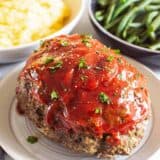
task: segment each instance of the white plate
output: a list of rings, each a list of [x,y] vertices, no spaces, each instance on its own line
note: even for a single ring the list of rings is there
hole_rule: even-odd
[[[16,160],[94,160],[97,158],[74,153],[67,149],[55,143],[50,141],[46,138],[42,136],[30,122],[22,116],[18,115],[15,109],[16,105],[15,94],[15,89],[16,85],[17,77],[21,69],[23,68],[24,64],[21,64],[4,79],[1,81],[0,88],[0,144],[8,154]],[[148,159],[157,160],[158,157],[158,153],[160,146],[160,137],[159,139],[160,131],[160,111],[159,107],[160,103],[159,93],[160,89],[160,82],[156,76],[149,69],[135,61],[129,58],[126,59],[131,63],[146,76],[148,84],[149,91],[151,96],[152,104],[152,111],[153,113],[152,120],[147,128],[145,137],[141,143],[130,157],[122,156],[115,158],[118,160],[127,160],[125,159],[134,160],[148,160]],[[30,135],[36,135],[40,136],[38,143],[34,144],[30,144],[26,142],[26,138]],[[155,155],[157,155],[157,158],[155,159]]]

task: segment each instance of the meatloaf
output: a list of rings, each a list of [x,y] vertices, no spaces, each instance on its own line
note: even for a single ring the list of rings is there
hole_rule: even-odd
[[[43,134],[50,139],[64,145],[66,147],[76,152],[86,153],[90,155],[95,155],[99,157],[108,157],[116,155],[124,155],[131,154],[133,150],[140,142],[144,135],[146,121],[149,119],[150,111],[150,100],[144,76],[136,69],[126,61],[124,57],[119,54],[117,50],[110,49],[89,35],[81,35],[75,34],[73,35],[63,35],[43,42],[39,48],[29,58],[25,66],[19,75],[16,91],[19,109],[24,112],[24,116],[28,117]]]

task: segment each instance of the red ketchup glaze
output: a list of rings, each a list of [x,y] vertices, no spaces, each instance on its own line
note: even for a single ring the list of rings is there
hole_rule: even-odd
[[[38,90],[33,89],[32,91],[34,98],[49,106],[45,117],[46,123],[56,129],[63,129],[67,131],[70,129],[76,131],[84,127],[88,133],[101,137],[105,134],[109,134],[113,137],[105,140],[109,143],[118,143],[118,135],[127,133],[131,129],[133,128],[135,124],[144,120],[148,116],[150,104],[148,93],[144,85],[145,81],[142,74],[137,71],[134,67],[127,63],[123,57],[117,54],[112,50],[106,47],[98,41],[87,36],[75,35],[69,36],[60,36],[52,40],[50,40],[44,43],[39,51],[31,56],[19,78],[22,78],[30,72],[28,78],[38,86]],[[50,62],[44,63],[44,57],[53,57],[54,60]],[[58,96],[57,100],[51,97],[52,90],[56,92]],[[55,69],[57,62],[61,62],[61,65]],[[103,100],[107,97],[107,101],[104,104]],[[105,97],[99,95],[102,93]]]

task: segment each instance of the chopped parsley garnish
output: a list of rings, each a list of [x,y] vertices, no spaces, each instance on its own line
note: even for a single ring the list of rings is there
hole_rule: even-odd
[[[82,38],[85,38],[90,39],[94,36],[91,34],[82,34],[82,36],[81,34]]]
[[[38,138],[35,136],[28,136],[27,138],[27,142],[31,144],[33,144],[37,142],[38,142]]]
[[[92,46],[90,42],[90,39],[93,37],[90,35],[82,35],[82,43],[86,45],[86,46],[90,48]]]
[[[114,49],[115,54],[121,54],[121,51],[118,49]]]
[[[87,68],[87,66],[86,62],[84,58],[81,58],[79,61],[78,68],[79,66],[79,69],[83,68]]]
[[[101,114],[102,112],[101,108],[96,108],[95,111],[96,114]]]
[[[106,60],[106,61],[111,62],[114,60],[114,56],[111,55],[107,57]]]
[[[82,43],[86,45],[87,47],[91,47],[91,44],[88,39],[82,39]]]
[[[110,104],[110,100],[108,96],[103,92],[102,91],[99,95],[99,99],[101,103],[103,103]]]
[[[43,63],[45,64],[49,64],[49,63],[54,61],[54,57],[52,56],[47,56],[43,58]]]
[[[59,97],[57,92],[56,91],[52,91],[51,94],[51,99],[53,100],[57,100]]]
[[[61,46],[65,47],[69,45],[69,42],[65,40],[61,40],[60,42]]]
[[[56,70],[62,68],[63,62],[61,61],[57,61],[59,62],[56,62],[54,66],[48,68],[52,71],[50,72],[53,72],[53,74]]]

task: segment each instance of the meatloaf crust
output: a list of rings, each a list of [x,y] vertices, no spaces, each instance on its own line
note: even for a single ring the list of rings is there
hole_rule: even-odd
[[[137,101],[136,106],[133,107],[139,107],[143,108],[143,114],[137,112],[138,116],[137,121],[130,125],[130,120],[127,125],[125,123],[126,130],[121,131],[123,128],[115,128],[120,125],[119,123],[123,124],[125,120],[125,116],[122,122],[118,122],[117,126],[117,121],[111,123],[113,127],[112,131],[97,131],[95,126],[91,125],[87,120],[87,125],[80,125],[74,126],[78,123],[71,124],[67,121],[65,115],[62,119],[59,115],[63,115],[66,113],[66,108],[62,107],[58,107],[54,113],[51,118],[53,122],[48,121],[46,115],[47,115],[52,103],[49,100],[49,103],[43,101],[40,96],[46,88],[40,86],[45,82],[37,78],[39,73],[34,71],[39,67],[40,56],[42,59],[46,52],[58,57],[60,56],[65,57],[64,54],[55,54],[56,51],[62,53],[61,47],[68,47],[67,45],[56,48],[57,46],[53,49],[53,43],[56,43],[62,40],[68,40],[68,43],[81,39],[82,35],[73,35],[71,36],[61,36],[54,39],[46,41],[40,48],[37,52],[32,54],[27,63],[25,67],[21,73],[18,80],[18,85],[16,91],[17,98],[19,107],[23,111],[25,116],[28,118],[35,124],[39,131],[52,140],[60,143],[76,152],[82,152],[99,157],[111,157],[117,154],[121,155],[125,155],[130,154],[133,150],[140,142],[144,135],[146,125],[145,125],[148,120],[150,114],[149,110],[150,106],[150,102],[148,92],[144,86],[145,82],[143,76],[135,69],[131,65],[131,68],[128,67],[128,64],[121,56],[111,52],[107,53],[115,58],[119,58],[120,63],[116,62],[116,64],[121,65],[121,63],[126,63],[123,67],[129,70],[132,77],[135,73],[140,80],[137,80],[134,88],[137,92],[134,93],[134,101]],[[107,118],[112,114],[106,108],[106,104],[108,108],[114,103],[112,97],[111,98],[113,103],[104,104],[107,111],[107,116],[106,121],[111,119]],[[100,44],[96,40],[90,41],[88,47],[85,43],[83,46],[85,48],[81,48],[81,52],[83,52],[83,49],[89,47],[90,43],[93,45],[95,43]],[[41,64],[40,67],[42,71],[50,62],[46,64]],[[104,115],[96,110],[94,114],[99,114],[102,118]],[[110,117],[113,119],[119,117],[117,114],[117,117]],[[69,51],[65,49],[66,55]],[[73,45],[75,49],[76,47],[75,42]],[[88,89],[88,94],[90,94],[90,89]],[[112,96],[117,96],[115,92]],[[100,48],[104,45],[100,45],[99,49]],[[122,98],[121,95],[117,98]],[[53,103],[57,103],[54,100]],[[119,79],[118,75],[116,78]],[[139,81],[142,80],[142,83]],[[120,90],[123,92],[123,89]],[[68,50],[72,50],[71,48]],[[97,68],[101,66],[101,64]],[[125,66],[127,63],[127,67]],[[143,102],[143,104],[139,102]]]

